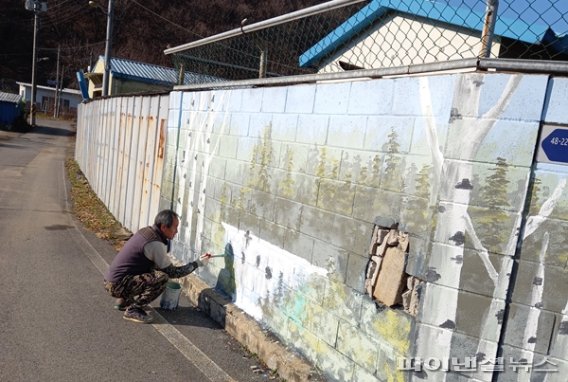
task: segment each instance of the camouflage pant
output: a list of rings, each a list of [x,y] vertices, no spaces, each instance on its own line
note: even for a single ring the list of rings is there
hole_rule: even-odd
[[[126,306],[134,305],[141,306],[148,304],[158,297],[166,289],[166,284],[169,278],[166,273],[159,271],[153,271],[155,272],[132,276],[130,275],[124,277],[119,283],[113,283],[105,280],[105,288],[113,297],[124,299]]]

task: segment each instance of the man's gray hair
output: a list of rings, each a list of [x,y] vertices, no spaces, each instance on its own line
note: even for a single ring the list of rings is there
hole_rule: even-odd
[[[168,228],[170,228],[173,224],[175,218],[179,219],[179,215],[173,211],[168,209],[160,211],[156,216],[155,219],[154,224],[159,228],[163,225]]]

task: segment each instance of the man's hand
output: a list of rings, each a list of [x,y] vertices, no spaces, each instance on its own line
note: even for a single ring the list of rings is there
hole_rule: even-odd
[[[212,255],[210,253],[206,253],[202,255],[201,255],[199,259],[197,262],[199,266],[203,266],[207,265]]]

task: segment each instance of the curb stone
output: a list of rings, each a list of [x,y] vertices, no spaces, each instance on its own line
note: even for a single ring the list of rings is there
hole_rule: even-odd
[[[322,377],[308,361],[290,351],[272,335],[261,328],[259,324],[229,300],[216,292],[196,275],[190,275],[181,280],[184,292],[188,297],[190,302],[199,308],[217,322],[233,337],[237,340],[251,352],[256,354],[270,369],[277,371],[279,376],[289,382],[318,381],[323,381]]]

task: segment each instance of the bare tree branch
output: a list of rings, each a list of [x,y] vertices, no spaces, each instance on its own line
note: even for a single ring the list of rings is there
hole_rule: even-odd
[[[530,216],[527,220],[523,237],[524,240],[530,235],[535,232],[538,228],[548,217],[552,212],[559,200],[563,192],[566,185],[567,179],[565,178],[560,180],[554,191],[551,195],[543,204],[538,214],[534,216]]]
[[[488,252],[481,242],[476,233],[472,223],[471,218],[467,212],[463,217],[466,224],[466,230],[469,234],[473,242],[475,248],[482,261],[489,276],[493,282],[495,287],[499,286],[498,285],[498,277],[499,275],[493,266],[489,258]]]

